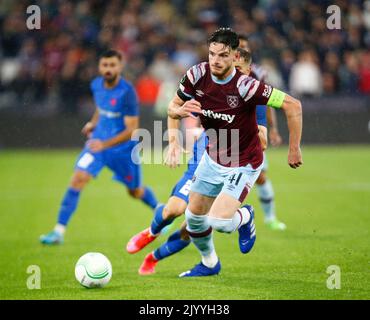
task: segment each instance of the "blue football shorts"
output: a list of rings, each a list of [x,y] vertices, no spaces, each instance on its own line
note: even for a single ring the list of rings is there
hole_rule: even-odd
[[[175,196],[183,200],[187,203],[189,202],[189,197],[190,187],[192,183],[193,174],[184,174],[174,187],[171,193],[171,196]]]
[[[102,169],[106,166],[114,173],[113,179],[125,185],[131,190],[140,187],[142,183],[142,179],[141,166],[133,161],[131,157],[131,151],[123,151],[120,149],[111,148],[97,153],[92,153],[86,146],[80,154],[75,165],[75,170],[85,171],[95,178],[96,178]],[[138,154],[133,156],[138,157]]]

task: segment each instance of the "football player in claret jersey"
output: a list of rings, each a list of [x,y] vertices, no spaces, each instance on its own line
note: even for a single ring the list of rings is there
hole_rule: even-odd
[[[172,190],[171,196],[166,205],[161,205],[157,207],[150,227],[144,230],[131,238],[127,245],[127,251],[130,253],[136,253],[153,241],[161,234],[162,230],[176,218],[184,213],[189,200],[189,192],[192,178],[207,145],[207,140],[204,131],[196,141],[193,148],[193,156],[189,161],[187,170]],[[183,223],[180,229],[175,231],[161,246],[147,255],[139,269],[139,274],[146,275],[154,273],[158,262],[184,249],[190,242],[185,223]],[[173,168],[179,164],[179,151],[181,148],[177,134],[180,126],[180,120],[173,119],[168,117],[169,140],[170,142],[166,160],[166,164]],[[264,150],[267,145],[267,131],[266,106],[258,106],[256,110],[259,137]],[[243,49],[240,49],[243,54],[237,61],[237,65],[242,68],[244,73],[249,74],[251,62],[251,55]]]
[[[239,248],[242,253],[247,253],[253,248],[256,238],[253,207],[246,205],[240,208],[261,172],[263,164],[263,156],[261,144],[258,138],[258,130],[256,120],[256,105],[264,105],[283,109],[286,115],[289,131],[289,140],[288,163],[291,168],[298,168],[302,163],[300,144],[302,129],[302,109],[299,101],[269,85],[243,74],[235,68],[234,62],[239,42],[238,35],[229,28],[220,28],[214,32],[208,40],[209,60],[190,68],[182,79],[177,93],[169,104],[168,115],[175,119],[191,116],[194,113],[198,114],[208,137],[209,143],[196,170],[190,189],[189,202],[185,212],[188,234],[201,255],[201,262],[191,269],[179,275],[183,277],[218,275],[221,269],[221,264],[216,252],[212,236],[212,230],[229,233],[239,230]]]
[[[260,175],[256,181],[256,186],[261,206],[263,210],[265,223],[271,230],[286,230],[286,225],[277,218],[275,207],[275,199],[273,186],[271,181],[267,176],[267,169],[268,169],[266,153],[264,153],[264,164]],[[277,123],[276,112],[274,108],[267,108],[268,135],[270,144],[275,147],[278,146],[282,143],[282,139],[279,133]],[[252,62],[250,76],[260,81],[265,82],[268,76],[265,70],[260,66]],[[244,35],[239,35],[239,48],[243,49],[250,53],[251,53],[248,38]]]
[[[58,244],[63,242],[63,236],[69,221],[78,204],[81,191],[93,177],[97,177],[100,171],[106,166],[114,173],[113,179],[125,185],[131,196],[142,201],[154,210],[158,203],[154,194],[150,188],[142,185],[141,168],[139,164],[139,155],[135,153],[137,141],[131,139],[133,131],[139,127],[139,109],[136,94],[132,85],[121,76],[122,66],[122,58],[120,53],[114,50],[110,50],[102,54],[99,60],[99,71],[100,75],[91,81],[91,89],[96,107],[96,110],[91,120],[83,127],[82,131],[88,138],[86,145],[77,160],[72,178],[60,206],[57,223],[51,232],[40,237],[40,241],[45,244]]]
[[[172,190],[171,196],[166,204],[158,206],[156,210],[150,227],[144,230],[131,238],[127,245],[127,251],[130,253],[135,253],[141,250],[157,238],[165,227],[171,223],[176,218],[184,213],[189,200],[189,191],[192,178],[207,145],[207,139],[203,131],[196,141],[193,148],[193,157],[189,160],[187,170]],[[180,229],[175,231],[161,246],[147,255],[144,260],[138,271],[140,275],[148,275],[155,272],[155,268],[158,262],[182,250],[190,243],[189,236],[186,230],[186,223],[183,223]],[[169,141],[169,147],[165,163],[173,168],[178,166],[179,162],[181,146],[179,140],[178,134],[180,126],[180,120],[174,119],[168,117]],[[256,110],[256,114],[259,136],[263,150],[267,147],[267,131],[266,106],[257,106]],[[249,75],[251,67],[251,57],[250,53],[242,49],[238,48],[238,57],[234,65],[245,74]]]

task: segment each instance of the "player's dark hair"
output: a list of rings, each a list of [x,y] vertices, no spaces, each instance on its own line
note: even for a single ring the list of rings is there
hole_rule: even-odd
[[[110,50],[107,50],[100,55],[99,59],[103,58],[107,58],[116,57],[121,61],[122,60],[122,56],[120,52],[116,50],[112,49],[108,49]]]
[[[207,42],[209,46],[213,42],[217,43],[221,43],[229,47],[233,50],[237,49],[239,45],[239,38],[237,34],[230,28],[224,28],[224,27],[216,30],[210,37]]]
[[[241,40],[248,41],[248,37],[244,34],[240,34],[238,35],[239,41]]]
[[[240,57],[244,59],[244,60],[247,64],[251,64],[252,60],[252,56],[250,52],[246,51],[246,50],[241,48],[237,48],[237,52],[239,53]]]

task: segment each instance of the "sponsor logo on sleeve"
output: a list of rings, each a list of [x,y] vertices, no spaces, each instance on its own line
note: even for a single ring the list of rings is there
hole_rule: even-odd
[[[267,85],[265,84],[264,90],[262,94],[264,97],[269,98],[271,94],[272,90],[272,87],[269,85]]]

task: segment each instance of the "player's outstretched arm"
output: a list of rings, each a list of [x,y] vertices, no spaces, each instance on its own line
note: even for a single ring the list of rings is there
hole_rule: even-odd
[[[104,142],[104,148],[108,148],[124,142],[130,140],[134,131],[139,128],[139,117],[137,116],[125,116],[124,118],[124,122],[126,129],[117,135],[109,139]]]
[[[277,89],[262,83],[259,98],[262,97],[262,101],[257,99],[257,105],[261,102],[266,105],[270,107],[278,108],[282,108],[286,115],[289,132],[289,145],[288,162],[289,166],[295,169],[299,167],[302,163],[302,157],[301,153],[300,146],[302,131],[302,107],[300,101]],[[267,104],[263,97],[267,97],[268,97]]]
[[[90,137],[92,131],[94,130],[99,119],[99,113],[98,109],[96,109],[90,121],[87,122],[84,126],[81,131],[84,136]]]
[[[168,126],[168,130],[169,144],[166,156],[164,163],[171,168],[175,168],[179,166],[180,164],[180,158],[182,153],[187,151],[183,150],[182,143],[182,139],[180,139],[180,124],[181,124],[179,119],[174,119],[170,117],[168,117],[167,122]]]
[[[168,109],[168,116],[171,118],[175,119],[179,119],[187,117],[191,117],[195,118],[194,114],[202,113],[201,112],[201,104],[197,101],[194,99],[189,100],[185,102],[176,94],[169,104]]]
[[[286,93],[281,107],[284,111],[286,116],[289,132],[289,145],[288,162],[289,166],[295,169],[296,168],[303,164],[300,146],[302,131],[302,107],[300,101],[292,97],[287,94]]]
[[[282,142],[282,138],[280,135],[278,128],[278,124],[276,114],[276,112],[274,108],[267,108],[267,119],[269,130],[268,134],[271,145],[274,147],[280,146]]]
[[[170,117],[167,117],[167,121],[168,133],[169,143],[175,143],[180,145],[181,144],[180,139],[180,126],[181,124],[180,119],[174,119]]]
[[[268,145],[267,138],[267,129],[266,127],[262,125],[258,125],[258,129],[259,129],[258,135],[260,140],[262,149],[263,151],[267,149],[267,143]]]
[[[99,139],[92,139],[88,141],[87,145],[92,152],[99,152],[103,150],[114,146],[124,142],[130,140],[134,131],[138,128],[139,124],[139,117],[137,116],[125,116],[123,120],[125,124],[126,129],[120,133],[107,140],[103,141]]]

